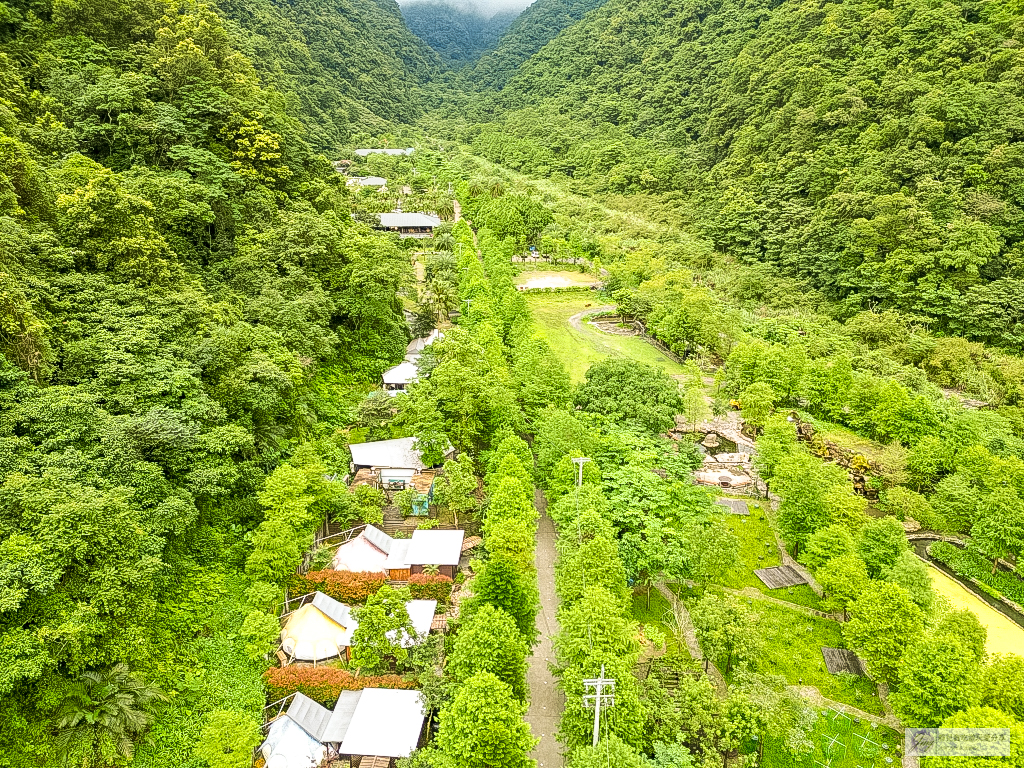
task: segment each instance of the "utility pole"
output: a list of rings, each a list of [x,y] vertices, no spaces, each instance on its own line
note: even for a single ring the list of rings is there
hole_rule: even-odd
[[[572,458],[571,461],[577,465],[578,471],[576,486],[576,507],[577,519],[579,514],[579,493],[583,480],[583,465],[592,460],[583,456],[578,458]]]
[[[584,707],[589,709],[592,705],[595,711],[593,730],[593,747],[597,746],[599,739],[601,705],[609,708],[614,706],[614,699],[615,679],[604,678],[605,670],[604,664],[602,664],[600,676],[596,678],[582,680],[588,690],[593,689],[595,693],[583,695]],[[605,692],[606,688],[611,692]]]

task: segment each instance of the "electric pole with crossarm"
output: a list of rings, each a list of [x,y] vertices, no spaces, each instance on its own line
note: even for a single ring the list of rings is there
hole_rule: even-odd
[[[605,667],[602,663],[600,676],[596,678],[583,680],[584,686],[588,689],[593,689],[594,693],[586,694],[582,697],[585,708],[593,707],[595,711],[593,731],[593,746],[597,747],[599,736],[601,707],[609,708],[614,706],[614,699],[615,679],[605,678]]]

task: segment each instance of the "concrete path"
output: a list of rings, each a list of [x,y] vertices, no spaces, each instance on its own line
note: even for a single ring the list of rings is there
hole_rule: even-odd
[[[538,768],[561,768],[563,760],[556,734],[559,719],[564,707],[564,696],[557,686],[549,665],[554,662],[553,637],[558,632],[557,615],[558,599],[555,592],[554,573],[556,532],[552,521],[546,512],[546,501],[541,491],[535,490],[535,504],[540,514],[536,538],[536,563],[540,600],[540,607],[536,622],[539,638],[528,661],[527,681],[530,693],[530,704],[526,717],[534,737],[541,739],[530,756],[537,761]]]

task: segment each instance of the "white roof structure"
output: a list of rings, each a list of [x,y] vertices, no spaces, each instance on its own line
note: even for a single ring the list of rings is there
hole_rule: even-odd
[[[441,222],[440,218],[419,212],[392,212],[379,214],[381,227],[389,229],[392,228],[431,228],[439,226]]]
[[[414,690],[398,690],[367,688],[362,691],[338,750],[338,754],[349,755],[395,757],[407,757],[417,746],[425,717],[421,692]]]
[[[385,385],[392,384],[408,384],[418,381],[418,372],[415,363],[410,361],[406,361],[384,372],[383,377],[383,382]]]
[[[410,600],[405,603],[406,610],[417,638],[402,637],[401,646],[407,648],[420,643],[426,638],[430,631],[436,611],[437,600]],[[388,633],[389,639],[394,640],[392,633]]]
[[[385,187],[388,181],[383,177],[371,176],[353,176],[348,179],[346,183],[347,186],[376,187]]]
[[[415,148],[411,147],[407,148],[364,148],[354,149],[354,155],[361,157],[365,157],[372,154],[384,154],[394,156],[411,155],[415,153]]]
[[[385,563],[387,559],[387,553],[374,544],[361,533],[359,536],[347,542],[339,547],[335,554],[332,564],[334,570],[356,572],[383,573],[385,569]]]
[[[408,569],[410,565],[407,554],[412,541],[408,539],[393,539],[393,544],[384,567],[389,570],[396,569]]]
[[[405,558],[410,565],[458,565],[461,556],[463,539],[465,534],[463,530],[417,530],[413,532],[408,551]]]
[[[405,357],[406,360],[413,361],[421,354],[425,347],[444,337],[444,334],[436,329],[435,329],[427,336],[412,340],[407,346]]]
[[[318,738],[308,733],[302,726],[289,716],[277,718],[271,725],[266,739],[260,748],[268,768],[313,768],[321,763],[326,756],[326,749]],[[306,698],[300,692],[295,696]],[[320,707],[316,702],[312,702],[316,706]]]
[[[418,470],[426,468],[421,458],[421,452],[415,449],[416,438],[412,437],[402,438],[349,445],[354,465],[359,466],[399,468],[408,468]]]

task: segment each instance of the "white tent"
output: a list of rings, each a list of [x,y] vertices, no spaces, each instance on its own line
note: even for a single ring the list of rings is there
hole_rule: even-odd
[[[333,559],[334,570],[357,572],[384,573],[388,556],[387,551],[371,541],[371,538],[365,529],[360,535],[340,546]],[[376,531],[384,536],[388,535]],[[386,537],[390,543],[390,537]]]
[[[362,692],[338,750],[338,754],[349,755],[395,757],[407,757],[417,746],[425,717],[421,692],[414,690],[398,690],[366,688]]]
[[[260,749],[266,762],[267,768],[313,768],[321,763],[326,756],[327,751],[324,745],[315,737],[306,732],[302,727],[291,718],[286,715],[280,717],[271,724],[267,737]]]

